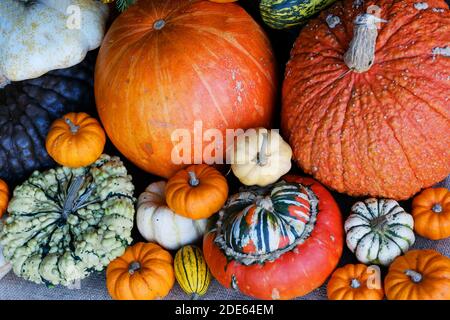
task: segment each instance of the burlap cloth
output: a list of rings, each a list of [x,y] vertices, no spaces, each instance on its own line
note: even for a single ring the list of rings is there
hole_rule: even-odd
[[[105,280],[105,273],[93,274],[88,278],[81,281],[78,289],[70,289],[63,287],[47,288],[43,285],[38,285],[19,278],[11,272],[0,281],[0,299],[5,300],[27,300],[31,299],[36,300],[103,300],[110,299],[106,289]],[[203,299],[216,300],[240,300],[249,298],[233,290],[222,287],[215,279]],[[431,241],[418,236],[413,248],[420,249],[432,248],[447,256],[450,256],[450,238],[439,241]],[[326,299],[326,284],[300,299],[317,300]],[[171,300],[188,299],[188,297],[177,284],[166,298]],[[348,249],[345,249],[339,265],[349,263],[357,263],[354,257]],[[450,175],[446,180],[437,185],[450,189]]]

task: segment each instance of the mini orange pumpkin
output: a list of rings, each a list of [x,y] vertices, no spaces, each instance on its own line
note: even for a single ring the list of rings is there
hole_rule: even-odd
[[[0,179],[0,219],[6,211],[7,207],[8,207],[9,197],[9,190],[8,186],[5,181],[4,181]]]
[[[69,113],[54,122],[51,127],[47,136],[46,143],[46,148],[49,155],[58,163],[65,166],[75,168],[89,165],[96,161],[102,153],[106,140],[105,133],[99,122],[85,113]]]
[[[382,300],[384,296],[384,292],[381,286],[377,287],[376,281],[371,281],[371,278],[377,275],[364,264],[349,264],[335,270],[330,279],[327,286],[327,295],[330,300]],[[368,285],[369,283],[374,286]]]
[[[192,165],[176,173],[168,182],[166,188],[166,200],[169,207],[176,213],[192,219],[200,219],[207,218],[221,209],[227,199],[228,193],[228,187],[226,179],[219,171],[214,168],[204,164]]]
[[[169,293],[175,282],[175,278],[172,255],[155,243],[145,243],[141,242],[127,248],[122,256],[112,261],[107,268],[106,275],[106,282],[108,291],[112,298],[116,300],[151,300],[163,298]]]
[[[412,213],[414,220],[414,229],[419,235],[432,240],[438,240],[446,238],[450,236],[450,191],[445,188],[430,188],[425,190],[415,197],[412,204]]]
[[[433,250],[413,250],[408,252],[403,256],[396,258],[389,268],[389,270],[384,282],[386,295],[389,300],[450,300],[450,259]]]

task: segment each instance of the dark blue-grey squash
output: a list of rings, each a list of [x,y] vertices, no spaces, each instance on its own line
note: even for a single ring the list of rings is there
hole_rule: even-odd
[[[83,62],[71,68],[55,70],[35,79],[12,83],[0,90],[0,178],[13,185],[24,180],[35,170],[47,169],[55,164],[46,152],[45,141],[51,122],[69,112],[76,111],[88,111],[95,110],[95,102],[93,88],[93,76],[95,61],[95,53],[90,53]]]

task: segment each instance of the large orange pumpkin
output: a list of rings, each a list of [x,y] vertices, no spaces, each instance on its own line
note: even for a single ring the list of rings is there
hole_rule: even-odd
[[[275,61],[268,38],[254,20],[237,4],[219,4],[204,0],[140,0],[115,20],[105,38],[99,53],[95,76],[95,94],[101,120],[109,137],[120,152],[142,169],[168,178],[183,166],[173,163],[171,155],[173,147],[181,141],[172,142],[171,135],[178,129],[188,129],[194,147],[194,121],[200,121],[204,132],[210,128],[216,128],[225,134],[225,129],[258,127],[270,125],[276,91]],[[195,139],[195,145],[200,151],[211,142],[207,141],[200,146],[201,132]],[[202,161],[209,163],[211,156],[205,156]],[[195,154],[201,154],[192,150],[191,155],[193,161]]]
[[[398,199],[406,199],[421,189],[445,178],[450,172],[450,108],[448,97],[450,90],[450,60],[449,56],[450,30],[450,12],[444,0],[432,0],[421,3],[415,0],[402,0],[358,1],[349,0],[338,3],[311,22],[303,29],[291,53],[291,59],[288,63],[283,88],[282,126],[294,152],[294,159],[305,171],[335,190],[357,196],[366,195]],[[359,15],[372,11],[374,15]]]

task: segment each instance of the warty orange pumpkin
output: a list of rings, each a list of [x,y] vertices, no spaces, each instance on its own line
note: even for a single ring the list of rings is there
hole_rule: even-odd
[[[356,196],[386,197],[399,200],[408,198],[420,190],[445,178],[450,172],[450,111],[448,97],[450,90],[450,12],[444,0],[431,0],[422,5],[415,0],[350,1],[338,1],[334,6],[309,23],[302,31],[295,44],[286,70],[282,96],[282,122],[283,130],[294,152],[294,158],[303,170],[334,190]]]
[[[200,121],[204,132],[211,128],[219,129],[224,138],[226,129],[247,128],[263,126],[270,127],[277,87],[274,56],[269,41],[260,26],[237,4],[224,5],[204,0],[154,0],[150,1],[138,1],[114,21],[105,38],[99,53],[95,75],[95,93],[100,118],[110,139],[120,152],[139,167],[154,174],[168,178],[186,164],[177,164],[172,161],[172,151],[177,141],[172,141],[172,134],[178,129],[186,129],[190,134],[192,146],[203,150],[208,144],[194,141],[194,122]],[[216,156],[205,154],[199,162],[209,163]],[[192,158],[193,163],[195,152],[191,152]]]

